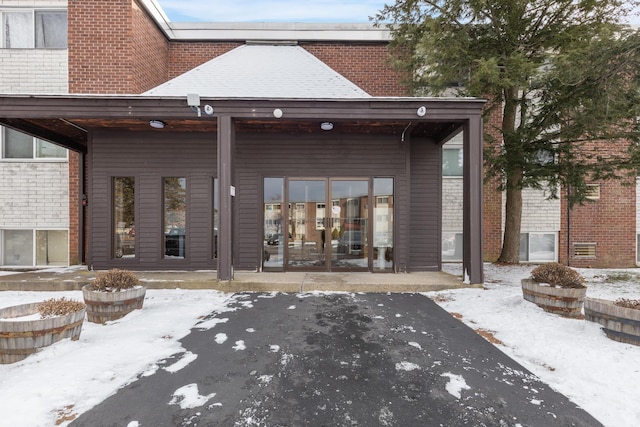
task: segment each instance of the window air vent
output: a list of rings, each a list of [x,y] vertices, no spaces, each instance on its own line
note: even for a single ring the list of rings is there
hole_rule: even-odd
[[[585,195],[587,199],[594,200],[596,200],[600,199],[600,184],[587,184],[587,190]]]
[[[596,243],[574,243],[574,249],[573,254],[575,258],[596,258]]]

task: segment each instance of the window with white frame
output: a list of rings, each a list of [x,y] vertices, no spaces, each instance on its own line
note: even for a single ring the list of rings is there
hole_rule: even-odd
[[[0,127],[0,158],[5,159],[50,159],[54,160],[67,159],[67,149],[52,143],[38,139],[26,134],[4,127]]]
[[[29,267],[36,266],[64,266],[68,265],[68,230],[45,230],[23,229],[6,229],[0,231],[0,265],[7,266],[25,266]]]
[[[557,260],[557,233],[535,232],[529,233],[521,233],[520,238],[520,261],[525,262],[553,262]]]
[[[442,162],[443,176],[448,177],[463,177],[463,148],[444,148],[442,155]]]
[[[0,20],[2,27],[0,38],[2,48],[11,49],[30,49],[35,48],[42,49],[67,48],[68,28],[67,11],[58,9],[47,10],[43,9],[0,9]]]

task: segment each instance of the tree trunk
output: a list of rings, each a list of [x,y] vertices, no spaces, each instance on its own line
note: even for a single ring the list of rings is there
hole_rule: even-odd
[[[514,182],[518,182],[522,174],[522,171],[513,171],[507,178],[508,183],[506,193],[505,220],[505,225],[502,250],[497,262],[513,264],[519,263],[520,247],[520,236],[522,213],[522,189],[508,185],[509,181]]]
[[[504,91],[505,100],[502,127],[504,146],[507,163],[505,168],[506,188],[505,225],[502,250],[498,262],[507,263],[518,263],[520,251],[520,238],[522,211],[522,194],[521,183],[524,173],[521,166],[517,166],[521,161],[523,155],[522,142],[514,136],[518,110],[518,96],[520,92],[517,88],[511,88]]]

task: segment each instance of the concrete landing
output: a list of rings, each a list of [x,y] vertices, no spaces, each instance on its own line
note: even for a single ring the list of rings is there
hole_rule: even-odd
[[[366,292],[424,292],[467,287],[459,277],[445,272],[427,272],[390,274],[384,273],[376,274],[365,272],[352,273],[340,272],[325,273],[311,272],[236,272],[232,281],[218,281],[215,271],[142,271],[136,273],[149,289],[212,289],[228,292],[257,291],[262,292],[298,292],[321,291]],[[79,290],[94,279],[96,272],[80,268],[71,268],[63,271],[35,271],[14,273],[0,276],[0,291],[50,291]]]

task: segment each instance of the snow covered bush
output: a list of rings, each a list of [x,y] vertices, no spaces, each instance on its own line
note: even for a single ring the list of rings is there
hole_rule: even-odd
[[[531,277],[535,282],[548,284],[555,287],[574,288],[583,288],[585,280],[583,276],[575,270],[567,266],[557,263],[549,263],[538,266],[531,271]]]
[[[620,298],[615,301],[615,305],[627,308],[637,309],[640,310],[640,300],[633,300],[622,298]]]
[[[37,309],[42,319],[66,315],[75,312],[79,311],[85,308],[85,304],[81,302],[73,300],[68,300],[63,297],[58,299],[54,298],[44,301],[38,304]]]
[[[130,289],[140,285],[140,282],[136,274],[127,270],[114,269],[97,273],[96,278],[87,288],[92,291],[111,292],[117,292],[126,289]]]

